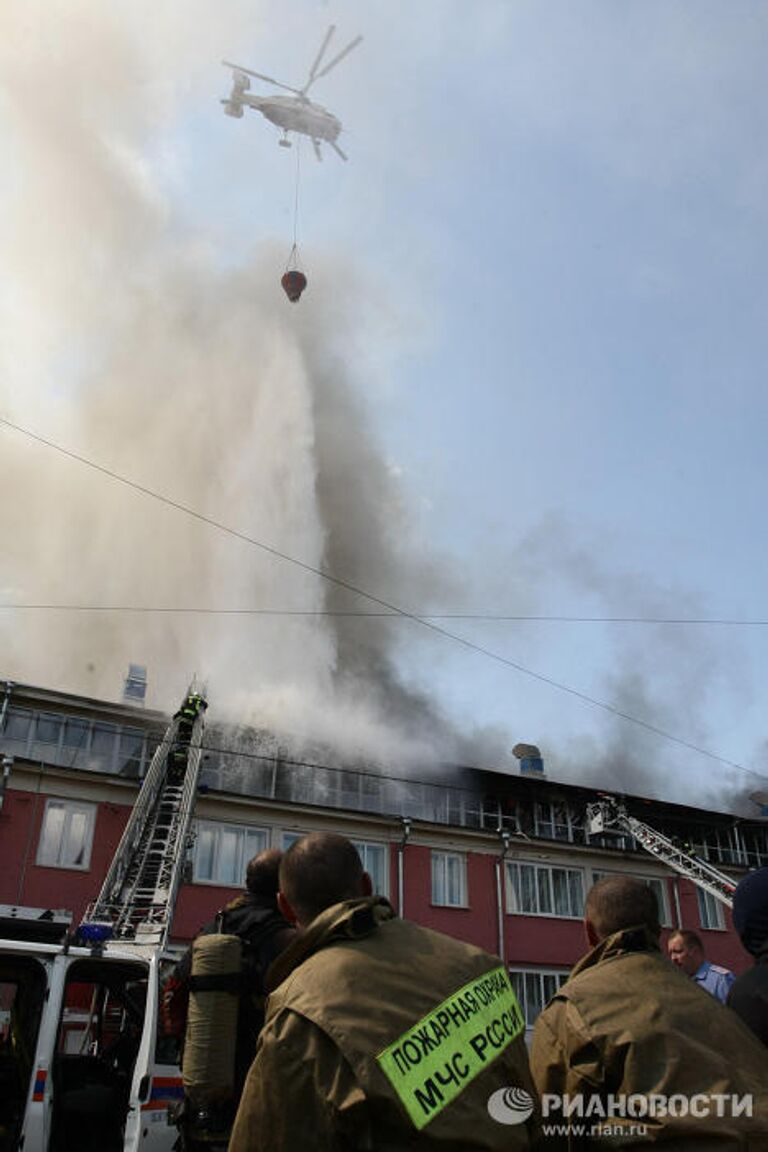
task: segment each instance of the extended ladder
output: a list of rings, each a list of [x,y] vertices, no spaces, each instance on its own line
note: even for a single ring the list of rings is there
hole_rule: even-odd
[[[202,734],[207,703],[202,695],[191,688],[180,709],[173,718],[152,760],[137,800],[97,899],[88,909],[79,933],[86,938],[98,938],[100,929],[104,929],[113,939],[162,947],[166,944],[187,852],[191,844],[191,822],[200,768]]]
[[[628,833],[647,851],[715,897],[730,908],[736,886],[730,877],[641,821],[629,815],[619,802],[611,798],[594,802],[587,807],[587,820],[590,835],[597,835],[607,831],[620,831]]]

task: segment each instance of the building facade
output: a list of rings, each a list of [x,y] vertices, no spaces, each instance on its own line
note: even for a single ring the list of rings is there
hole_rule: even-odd
[[[195,819],[195,837],[174,918],[172,939],[181,948],[242,885],[247,860],[264,847],[286,847],[298,836],[317,829],[341,832],[356,844],[378,892],[388,898],[400,914],[503,956],[530,1024],[586,947],[582,921],[585,895],[593,881],[608,873],[626,873],[646,879],[658,896],[664,928],[689,927],[701,934],[709,958],[740,973],[749,966],[724,905],[650,856],[628,836],[589,837],[584,816],[595,791],[529,776],[455,768],[419,779],[365,769],[291,760],[268,734],[210,725],[205,729],[203,762]],[[96,897],[136,797],[142,779],[169,718],[132,704],[113,704],[0,680],[0,752],[3,764],[0,798],[0,904],[69,910],[77,920]],[[628,811],[738,879],[746,870],[768,864],[768,840],[764,821],[624,796]]]

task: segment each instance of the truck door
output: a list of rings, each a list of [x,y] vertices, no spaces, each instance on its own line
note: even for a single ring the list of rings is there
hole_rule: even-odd
[[[32,1085],[31,1080],[47,988],[46,966],[33,956],[10,954],[0,955],[0,1152],[15,1152],[18,1146]]]
[[[62,993],[61,1010],[51,1068],[52,1106],[49,1152],[122,1152],[136,1062],[144,1030],[149,970],[147,963],[101,956],[70,960]]]

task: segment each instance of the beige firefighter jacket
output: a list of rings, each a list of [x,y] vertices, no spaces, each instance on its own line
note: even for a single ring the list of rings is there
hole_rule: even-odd
[[[764,1048],[732,1012],[676,969],[660,953],[657,939],[641,926],[605,938],[575,966],[571,976],[542,1012],[534,1027],[530,1064],[544,1109],[543,1130],[559,1120],[558,1108],[548,1096],[584,1096],[587,1128],[601,1123],[601,1107],[610,1097],[644,1096],[629,1106],[636,1115],[605,1117],[615,1131],[611,1137],[579,1130],[582,1120],[574,1113],[569,1138],[547,1139],[546,1148],[607,1149],[656,1145],[699,1152],[728,1149],[768,1150],[768,1064]],[[645,1117],[636,1114],[644,1108],[662,1109],[661,1098],[683,1097],[671,1107],[689,1115]],[[733,1117],[730,1096],[752,1096],[752,1116]],[[728,1103],[719,1105],[715,1096],[728,1096]],[[645,1124],[646,1134],[639,1134],[637,1124]]]
[[[373,897],[338,904],[322,913],[272,967],[269,981],[283,980],[269,998],[265,1027],[248,1077],[229,1147],[230,1152],[364,1152],[448,1150],[452,1152],[513,1152],[530,1147],[537,1116],[524,1120],[535,1100],[524,1039],[524,1022],[500,961],[476,948],[395,917],[386,901]],[[491,1116],[486,1105],[493,1092],[504,1113],[502,1096],[507,1089],[518,1089],[502,1123]]]

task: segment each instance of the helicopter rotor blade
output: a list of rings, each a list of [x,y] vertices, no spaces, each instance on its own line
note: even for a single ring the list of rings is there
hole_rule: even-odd
[[[344,58],[363,40],[363,36],[361,35],[354,39],[336,56],[320,71],[313,75],[301,92],[306,93],[310,85],[328,73]]]
[[[331,25],[328,30],[325,36],[315,59],[310,69],[307,82],[307,86],[314,80],[316,72],[325,53],[329,43],[335,31],[335,25]]]
[[[301,91],[290,86],[284,84],[270,77],[233,63],[228,61],[222,61],[224,65],[234,70],[259,79],[273,85],[291,92],[297,95],[302,95]]]

